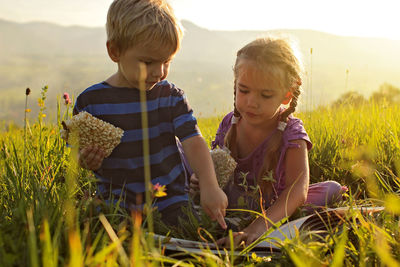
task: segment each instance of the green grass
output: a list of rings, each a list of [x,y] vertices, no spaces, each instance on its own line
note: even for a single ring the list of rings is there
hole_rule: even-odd
[[[385,106],[374,104],[367,104],[357,108],[349,107],[343,107],[339,109],[320,109],[308,114],[298,114],[303,121],[314,147],[310,152],[311,183],[323,180],[331,179],[350,186],[353,190],[360,189],[365,190],[365,180],[369,177],[365,172],[369,170],[388,182],[392,189],[399,190],[398,184],[394,183],[399,176],[400,168],[400,119],[398,115],[400,111],[400,105]]]
[[[89,172],[77,167],[72,152],[59,137],[60,121],[71,115],[71,107],[59,104],[57,123],[46,123],[44,104],[37,118],[29,112],[25,136],[24,128],[4,125],[0,129],[0,242],[0,266],[108,266],[141,265],[146,263],[191,266],[197,265],[208,266],[233,265],[233,256],[218,256],[203,257],[196,255],[165,255],[146,240],[141,215],[128,213],[117,206],[107,206],[94,196],[95,188],[94,178]],[[347,199],[338,205],[354,206],[360,204],[386,206],[386,211],[376,216],[362,216],[357,210],[351,211],[352,217],[345,219],[345,231],[337,233],[333,230],[323,239],[309,241],[301,234],[291,240],[281,242],[282,253],[263,258],[253,255],[235,260],[236,265],[249,266],[261,264],[287,266],[373,266],[377,265],[400,266],[400,235],[399,231],[400,199],[400,167],[400,107],[396,105],[383,107],[374,103],[356,108],[346,107],[336,109],[322,108],[309,113],[296,114],[303,120],[314,146],[309,155],[310,160],[311,182],[335,180],[350,187]],[[222,116],[199,120],[199,126],[206,140],[210,145]]]

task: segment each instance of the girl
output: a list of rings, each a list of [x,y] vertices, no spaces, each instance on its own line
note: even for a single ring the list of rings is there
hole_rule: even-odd
[[[237,208],[239,203],[246,199],[248,208],[252,209],[256,207],[257,201],[248,199],[247,188],[250,186],[257,187],[261,190],[263,205],[267,208],[266,215],[272,222],[277,222],[293,213],[296,209],[304,204],[312,204],[318,206],[328,205],[340,197],[345,187],[341,187],[337,182],[329,181],[309,186],[309,177],[308,152],[312,145],[300,119],[295,118],[291,115],[295,110],[301,90],[301,69],[300,62],[289,43],[282,39],[266,38],[261,38],[253,41],[238,51],[234,71],[234,111],[226,115],[220,124],[216,137],[212,144],[212,149],[227,147],[238,164],[235,170],[233,182],[224,188],[228,198],[228,208]],[[254,241],[269,228],[270,224],[263,217],[259,217],[241,231],[234,233],[234,242],[236,246],[244,241],[248,245]],[[198,190],[198,180],[193,174],[190,183],[191,192]],[[223,238],[217,242],[221,245],[228,245],[229,238]]]

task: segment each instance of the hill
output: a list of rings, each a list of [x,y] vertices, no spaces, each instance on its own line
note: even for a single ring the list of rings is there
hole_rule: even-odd
[[[236,51],[247,42],[257,37],[270,33],[287,35],[296,40],[302,53],[306,72],[302,107],[307,109],[317,105],[329,103],[348,90],[355,90],[367,96],[377,89],[382,83],[387,82],[400,88],[400,41],[374,38],[345,37],[309,30],[239,31],[212,31],[201,28],[188,21],[183,21],[185,32],[181,50],[177,55],[173,63],[169,79],[185,90],[197,116],[208,116],[229,110],[232,105],[232,68]],[[1,37],[0,42],[0,78],[0,119],[20,120],[23,115],[24,93],[26,87],[31,87],[35,98],[39,96],[40,88],[44,85],[49,85],[48,100],[48,108],[53,111],[55,103],[54,99],[65,91],[76,95],[90,85],[106,78],[115,71],[115,67],[106,54],[105,45],[106,37],[104,28],[66,27],[53,24],[36,22],[22,24],[0,20]]]

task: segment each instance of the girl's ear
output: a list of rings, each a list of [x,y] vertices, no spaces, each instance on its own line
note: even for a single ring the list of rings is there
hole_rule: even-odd
[[[289,91],[288,91],[284,98],[284,101],[283,99],[282,104],[286,105],[289,104],[289,103],[292,98],[292,93]]]
[[[109,41],[108,40],[106,44],[107,48],[108,54],[112,61],[114,61],[116,63],[120,62],[119,61],[120,53],[119,49],[113,42]]]

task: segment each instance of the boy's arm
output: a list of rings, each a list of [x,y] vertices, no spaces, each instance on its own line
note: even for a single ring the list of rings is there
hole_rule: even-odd
[[[200,192],[201,205],[207,214],[214,220],[218,221],[222,228],[226,229],[227,227],[224,218],[226,212],[226,208],[228,204],[227,198],[225,194],[219,186],[216,177],[213,164],[208,147],[204,139],[200,136],[195,136],[187,139],[182,142],[182,146],[186,157],[191,167],[199,180]]]

